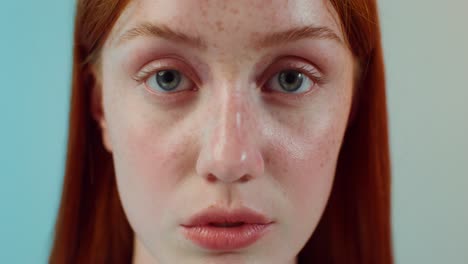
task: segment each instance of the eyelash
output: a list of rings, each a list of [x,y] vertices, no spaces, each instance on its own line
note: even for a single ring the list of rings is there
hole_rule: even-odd
[[[301,66],[295,66],[298,64],[294,62],[288,62],[284,63],[277,63],[281,66],[270,67],[270,69],[266,71],[267,78],[262,80],[259,84],[261,90],[267,93],[279,93],[283,96],[290,97],[297,100],[315,89],[311,88],[302,93],[296,93],[278,92],[272,89],[264,87],[266,82],[267,84],[271,78],[284,71],[291,70],[304,74],[312,83],[312,87],[320,85],[324,82],[323,76],[316,67],[305,63]],[[183,64],[175,63],[166,63],[157,61],[159,62],[153,62],[146,66],[135,75],[132,78],[139,83],[143,82],[146,88],[150,93],[154,94],[158,93],[149,88],[146,83],[150,77],[158,72],[166,70],[176,70],[183,76],[193,83],[193,87],[187,91],[197,91],[198,89],[197,83],[200,83],[198,79],[194,78],[195,75],[190,71],[186,70]],[[181,90],[183,91],[175,92],[161,93],[161,96],[165,96],[169,94],[173,95],[188,90]],[[155,63],[160,67],[154,67]]]
[[[199,82],[199,81],[191,71],[186,69],[187,68],[183,66],[184,63],[180,62],[182,63],[177,62],[177,59],[171,59],[172,61],[171,63],[167,63],[165,60],[153,62],[146,66],[131,78],[138,82],[146,82],[146,81],[151,75],[155,74],[160,71],[169,70],[176,70],[187,75],[188,72],[188,76],[191,81],[196,83]],[[195,79],[195,81],[192,80]]]

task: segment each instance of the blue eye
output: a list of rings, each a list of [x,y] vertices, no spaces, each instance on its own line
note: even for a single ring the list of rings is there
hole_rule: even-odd
[[[191,88],[191,81],[177,70],[161,70],[152,75],[147,79],[146,83],[149,88],[154,91],[159,92],[173,92],[187,89]]]
[[[304,74],[298,71],[294,70],[286,70],[278,73],[273,76],[268,82],[268,87],[273,90],[281,92],[290,93],[303,93],[308,91],[313,84],[313,82]]]

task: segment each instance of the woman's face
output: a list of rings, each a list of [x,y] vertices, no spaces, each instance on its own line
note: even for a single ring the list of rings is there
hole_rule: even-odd
[[[292,263],[313,232],[326,206],[334,177],[337,159],[347,123],[351,105],[354,60],[346,45],[337,16],[328,2],[320,0],[294,1],[270,0],[246,1],[135,0],[130,3],[118,20],[107,39],[102,52],[101,82],[103,114],[96,116],[102,128],[104,144],[113,155],[118,189],[124,210],[135,233],[135,262],[142,263]],[[264,223],[257,219],[246,220],[244,214],[215,218],[233,222],[245,222],[239,227],[216,227],[207,223],[190,223],[190,218],[204,209],[221,209],[226,214],[249,209],[265,216]]]

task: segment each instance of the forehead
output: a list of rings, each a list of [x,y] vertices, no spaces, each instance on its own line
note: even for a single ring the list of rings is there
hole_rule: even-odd
[[[121,34],[132,27],[145,22],[164,24],[176,30],[205,40],[214,47],[221,45],[239,44],[264,33],[275,31],[287,30],[293,27],[306,26],[312,25],[331,28],[341,39],[345,39],[340,29],[337,15],[327,0],[242,0],[230,1],[208,0],[132,0],[123,12],[112,30],[110,37],[111,41],[116,41]]]

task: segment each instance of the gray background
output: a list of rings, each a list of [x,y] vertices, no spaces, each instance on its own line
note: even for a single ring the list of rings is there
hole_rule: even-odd
[[[380,0],[380,5],[387,74],[393,180],[393,220],[395,257],[397,264],[434,264],[445,263],[468,264],[468,105],[468,19],[467,14],[468,4],[467,0],[429,1]],[[46,263],[52,236],[52,230],[60,194],[65,149],[69,92],[74,1],[53,0],[41,1],[2,1],[0,11],[0,121],[0,263]]]
[[[397,264],[423,263],[427,264],[446,263],[468,264],[468,89],[468,0],[454,0],[442,1],[430,0],[424,1],[380,0],[380,6],[387,74],[387,90],[390,114],[390,129],[393,169],[393,211],[394,245]]]

